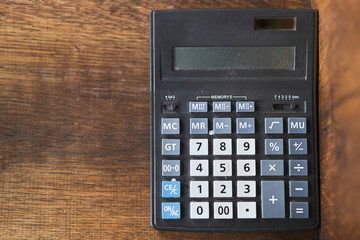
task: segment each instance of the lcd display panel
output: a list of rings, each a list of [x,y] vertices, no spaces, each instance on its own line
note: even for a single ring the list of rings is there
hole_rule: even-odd
[[[295,71],[295,62],[296,46],[278,46],[276,47],[173,47],[173,70],[176,71],[203,70],[207,71],[224,70],[286,70]]]

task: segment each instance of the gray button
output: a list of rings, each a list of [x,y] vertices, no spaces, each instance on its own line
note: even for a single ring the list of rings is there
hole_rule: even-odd
[[[290,202],[290,218],[309,218],[309,206],[308,202]]]
[[[262,214],[262,218],[285,218],[285,209],[284,188],[284,181],[261,181],[261,198]]]
[[[237,118],[236,121],[236,130],[237,134],[254,134],[255,132],[255,122],[254,118]]]
[[[208,119],[206,118],[190,118],[190,134],[208,134]]]
[[[207,102],[189,102],[189,112],[207,112],[208,110],[207,105],[208,107]]]
[[[180,155],[180,140],[178,139],[163,139],[162,142],[162,155]]]
[[[214,118],[213,121],[213,130],[214,134],[231,134],[231,118]]]
[[[283,155],[283,139],[265,139],[265,155]]]
[[[284,164],[283,160],[261,160],[261,176],[283,176],[284,174]]]
[[[231,102],[213,102],[213,112],[231,112]]]
[[[291,134],[303,134],[307,132],[306,118],[288,118],[288,133]]]
[[[297,139],[288,139],[289,149],[289,154],[292,155],[296,155],[307,154],[307,139],[305,138],[299,138]]]
[[[179,118],[162,118],[161,121],[161,133],[164,134],[179,134],[180,132],[180,122]]]
[[[306,181],[290,181],[289,183],[290,193],[290,197],[308,197],[308,182]]]
[[[307,160],[289,160],[289,175],[292,176],[306,176],[308,175]]]
[[[254,112],[255,110],[255,106],[254,101],[239,101],[237,102],[236,103],[236,112]]]
[[[162,160],[162,176],[180,176],[180,160]]]
[[[282,134],[283,132],[283,119],[281,118],[265,118],[265,134]]]

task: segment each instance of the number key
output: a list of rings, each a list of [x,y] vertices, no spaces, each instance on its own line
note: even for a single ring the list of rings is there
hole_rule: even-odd
[[[216,176],[232,176],[232,160],[214,160],[213,163],[214,164],[213,171],[213,175]]]
[[[240,138],[238,139],[237,140],[237,155],[255,155],[255,147],[256,149],[255,143],[255,139],[253,138],[245,139]]]
[[[232,181],[215,181],[213,182],[214,186],[214,194],[213,192],[214,197],[232,197]]]
[[[208,160],[190,160],[190,176],[207,176],[209,175],[209,171]]]
[[[231,155],[232,153],[232,140],[230,139],[214,139],[213,142],[213,149],[214,155]]]
[[[190,139],[190,155],[208,155],[208,139]]]
[[[256,181],[237,181],[237,197],[256,197]]]
[[[237,176],[255,176],[256,174],[256,161],[254,160],[237,160]]]

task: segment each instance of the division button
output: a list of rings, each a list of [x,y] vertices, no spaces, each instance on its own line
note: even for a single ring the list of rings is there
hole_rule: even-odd
[[[162,118],[161,121],[161,133],[164,134],[179,134],[180,132],[180,122],[179,118]]]
[[[305,155],[308,153],[307,148],[307,139],[305,138],[299,138],[295,139],[288,139],[289,150],[289,154],[292,155]]]
[[[288,133],[291,134],[305,134],[307,132],[306,119],[307,118],[288,118]]]
[[[213,112],[231,112],[231,102],[213,102]]]
[[[283,139],[265,139],[265,155],[283,155]]]
[[[308,182],[306,181],[290,181],[289,183],[290,193],[290,197],[308,197]]]
[[[262,218],[285,218],[285,211],[284,190],[284,181],[261,181],[261,200],[262,214]]]
[[[237,218],[240,219],[253,219],[257,217],[256,208],[256,202],[238,202],[237,205]]]
[[[254,101],[239,101],[237,102],[236,103],[236,112],[254,112],[255,110],[255,106]]]
[[[284,161],[282,160],[261,160],[261,176],[283,176],[284,174]]]
[[[165,198],[180,198],[180,194],[181,188],[180,190],[181,185],[180,181],[162,181],[162,197]]]
[[[189,112],[206,112],[208,111],[207,102],[189,102]]]
[[[180,155],[180,139],[162,139],[162,155]]]
[[[181,207],[180,202],[163,202],[162,205],[162,219],[180,219],[181,217]]]
[[[264,123],[265,121],[265,134],[282,134],[283,132],[283,118],[265,118]]]
[[[208,119],[206,118],[190,118],[190,134],[208,134]]]
[[[254,118],[237,118],[236,121],[236,133],[239,134],[254,134],[255,132],[255,122]]]
[[[213,130],[214,134],[231,134],[231,118],[214,118],[213,121]]]
[[[290,202],[290,218],[309,218],[309,203],[307,202]]]
[[[289,175],[292,176],[306,176],[308,175],[308,171],[307,160],[289,160]]]
[[[180,160],[162,160],[162,176],[180,176]]]

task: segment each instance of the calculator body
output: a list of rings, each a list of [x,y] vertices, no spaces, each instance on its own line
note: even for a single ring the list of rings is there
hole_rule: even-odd
[[[264,9],[214,9],[210,10],[186,10],[152,11],[150,15],[151,81],[151,150],[151,223],[154,228],[160,230],[226,232],[259,231],[290,231],[316,228],[319,224],[318,109],[317,66],[318,48],[317,11],[311,10]]]

